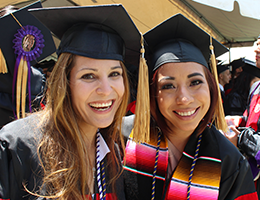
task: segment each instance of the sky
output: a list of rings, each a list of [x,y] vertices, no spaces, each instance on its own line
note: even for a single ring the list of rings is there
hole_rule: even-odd
[[[242,57],[245,57],[247,59],[255,62],[255,54],[254,50],[256,49],[256,41],[253,46],[249,47],[241,47],[231,48],[230,53],[230,62],[231,62],[236,59],[238,59]],[[229,52],[226,53],[222,55],[217,58],[218,59],[225,62],[222,64],[226,64],[229,63]]]

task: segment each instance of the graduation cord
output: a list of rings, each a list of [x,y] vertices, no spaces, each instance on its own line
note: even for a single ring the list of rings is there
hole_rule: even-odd
[[[102,183],[103,189],[103,199],[105,200],[106,198],[106,187],[105,174],[104,161],[101,161],[101,167],[102,177],[102,181],[103,185]]]
[[[188,182],[187,193],[187,200],[190,200],[190,191],[192,178],[196,162],[198,158],[198,155],[201,142],[202,134],[202,132],[199,136],[199,138],[197,144],[195,153],[191,168]]]
[[[199,136],[196,148],[195,153],[191,167],[191,168],[188,181],[187,192],[187,200],[190,200],[190,193],[191,183],[195,166],[198,159],[198,155],[200,147],[202,136],[202,132]],[[159,149],[160,145],[162,132],[160,131],[159,130],[158,137],[156,151],[156,155],[154,169],[153,173],[152,188],[152,195],[151,200],[154,200],[155,198],[155,183],[156,179],[155,178],[157,170],[158,162],[159,153]]]
[[[157,170],[158,162],[159,153],[159,149],[161,141],[161,136],[162,134],[160,130],[159,130],[157,143],[156,152],[155,162],[153,174],[152,187],[152,191],[151,200],[154,200],[155,198],[155,184],[156,178],[155,178]]]
[[[96,161],[97,175],[97,179],[99,194],[100,200],[105,200],[106,198],[106,184],[105,177],[104,160],[100,161],[100,134],[99,130],[98,130],[96,138]],[[102,180],[101,178],[102,176]]]

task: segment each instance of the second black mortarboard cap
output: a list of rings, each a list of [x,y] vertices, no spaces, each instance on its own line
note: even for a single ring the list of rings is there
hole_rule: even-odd
[[[227,70],[230,70],[228,66],[225,64],[221,64],[217,65],[217,73],[219,74]]]
[[[66,7],[50,8],[34,9],[29,11],[34,15],[54,33],[61,41],[57,54],[68,52],[74,54],[97,59],[111,59],[123,61],[126,63],[131,64],[138,65],[141,46],[140,44],[141,36],[138,30],[123,6],[120,4],[113,4],[109,5],[87,6]]]
[[[33,65],[38,62],[55,52],[56,48],[50,31],[38,20],[34,16],[28,12],[28,9],[34,8],[38,8],[42,7],[40,0],[34,3],[15,11],[11,14],[8,14],[0,18],[1,35],[0,44],[0,48],[1,48],[6,61],[10,72],[13,74],[14,69],[17,55],[13,52],[15,51],[14,46],[13,40],[16,39],[14,35],[18,33],[18,30],[22,30],[28,26],[37,28],[37,34],[43,36],[43,43],[41,51],[39,56],[36,56],[37,58],[30,61],[30,64]],[[32,52],[33,53],[35,49],[33,47],[28,53]],[[37,42],[35,42],[35,46],[37,47]],[[26,40],[22,37],[23,41]],[[22,44],[21,46],[20,48],[22,48]],[[21,33],[18,34],[22,35]]]
[[[232,67],[231,71],[234,73],[236,69],[243,66],[244,65],[244,61],[242,60],[245,58],[240,58],[235,60],[234,60],[230,63],[231,69]]]
[[[163,64],[171,62],[196,62],[205,66],[208,67],[208,63],[210,58],[210,35],[208,34],[188,19],[181,14],[177,14],[166,20],[149,31],[144,34],[144,38],[148,46],[149,52],[150,67],[150,71],[154,71]],[[214,48],[215,56],[217,57],[228,51],[226,47],[225,47],[215,39],[212,39],[212,43]]]
[[[242,65],[243,71],[245,71],[247,73],[257,77],[260,78],[260,70],[256,65],[256,63],[250,60],[243,58],[241,58],[242,63],[243,61],[243,67]]]

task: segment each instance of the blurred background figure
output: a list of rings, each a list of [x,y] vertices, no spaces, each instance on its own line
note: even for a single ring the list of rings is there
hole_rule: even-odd
[[[219,64],[218,66],[217,64],[217,69],[219,85],[221,93],[221,96],[223,104],[224,104],[225,100],[225,95],[226,97],[225,93],[224,86],[229,83],[231,79],[231,75],[230,70],[227,65]]]
[[[234,83],[236,79],[240,74],[243,70],[242,65],[243,67],[243,63],[242,59],[244,58],[240,58],[235,60],[234,60],[227,66],[230,68],[231,74],[231,79],[229,83],[225,85],[225,94],[227,95],[231,90],[234,85]]]
[[[1,59],[0,66],[0,128],[6,124],[17,118],[24,117],[25,113],[32,112],[40,108],[40,103],[44,89],[45,83],[45,78],[42,72],[32,66],[49,56],[56,51],[56,48],[50,31],[40,22],[28,12],[28,9],[43,7],[39,1],[25,7],[18,9],[13,6],[7,6],[0,10],[0,25],[2,32],[1,31],[0,46]]]
[[[45,60],[39,63],[37,63],[33,66],[36,68],[41,71],[44,75],[46,79],[46,81],[49,77],[51,73],[56,62],[54,59],[49,59],[51,60]]]
[[[256,54],[255,61],[256,59],[256,65],[259,69],[260,67],[260,36],[259,34],[256,44],[257,46],[255,50],[254,51]]]
[[[246,109],[249,92],[251,87],[256,81],[260,80],[256,75],[259,74],[259,70],[257,70],[255,62],[242,58],[242,62],[244,63],[242,67],[243,68],[241,73],[240,74],[235,80],[234,84],[230,91],[228,95],[226,95],[224,106],[225,114],[228,115],[243,115]]]

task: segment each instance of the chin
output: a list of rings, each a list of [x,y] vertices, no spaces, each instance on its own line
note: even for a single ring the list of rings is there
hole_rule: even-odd
[[[98,123],[98,126],[96,127],[101,128],[106,128],[112,124],[113,120],[110,120],[112,121]]]

